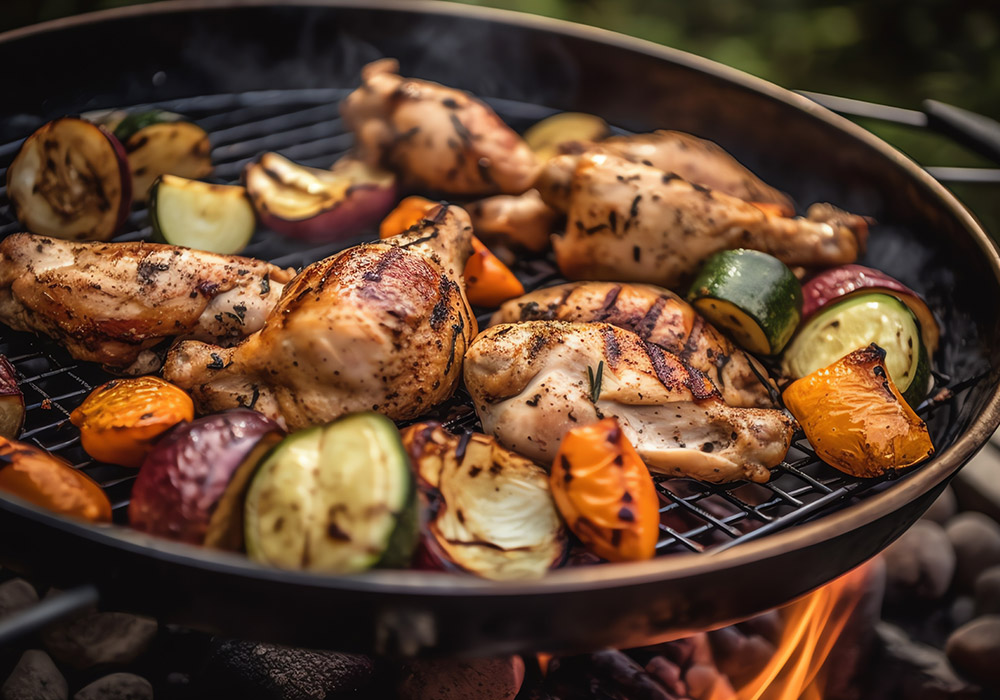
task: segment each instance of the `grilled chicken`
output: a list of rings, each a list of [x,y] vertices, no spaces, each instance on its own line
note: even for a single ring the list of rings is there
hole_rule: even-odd
[[[173,337],[195,338],[228,345],[259,329],[293,273],[259,260],[149,243],[96,243],[70,242],[24,233],[11,235],[0,244],[0,320],[15,329],[45,334],[63,345],[75,359],[97,362],[127,374],[154,371],[159,368],[159,356],[149,348]]]
[[[375,410],[395,419],[413,418],[451,395],[459,379],[463,355],[478,329],[464,293],[460,275],[471,250],[472,229],[467,214],[458,207],[441,207],[405,234],[374,243],[355,246],[305,268],[288,286],[261,330],[229,349],[198,342],[181,342],[170,351],[164,369],[164,378],[190,391],[199,412],[207,413],[239,406],[250,406],[293,430],[326,422],[352,411]]]
[[[703,319],[689,304],[670,291],[653,285],[600,282],[576,282],[538,290],[504,303],[491,319],[490,325],[537,320],[555,320],[577,322],[605,322],[636,333],[644,340],[660,346],[703,374],[717,387],[724,401],[731,406],[772,408],[771,390],[764,382],[768,372],[758,362],[733,345],[731,341]]]
[[[770,253],[789,265],[829,266],[854,262],[863,248],[868,229],[865,218],[844,212],[828,204],[812,205],[806,218],[789,218],[767,213],[743,200],[696,185],[655,168],[604,154],[583,155],[574,174],[565,236],[553,238],[557,262],[563,274],[572,279],[598,279],[647,282],[669,287],[680,285],[694,275],[702,262],[717,251],[735,248],[750,248]]]
[[[748,201],[773,204],[784,214],[790,216],[795,212],[789,196],[765,183],[714,142],[708,141],[683,132],[659,130],[651,133],[612,137],[583,148],[582,153],[604,153],[621,157],[632,162],[645,164],[675,175],[692,183]],[[536,185],[551,206],[563,212],[568,210],[571,181],[580,153],[563,155],[552,159],[543,167]]]
[[[570,323],[555,321],[534,321],[494,326],[476,338],[465,357],[464,379],[485,430],[506,447],[544,464],[552,461],[563,435],[573,427],[614,415],[650,470],[673,476],[688,476],[711,482],[724,482],[745,479],[764,483],[769,477],[769,470],[784,458],[792,437],[795,422],[777,409],[728,407],[707,377],[664,350],[630,332],[605,323]],[[592,388],[587,369],[601,376],[599,386]]]
[[[474,202],[466,207],[471,217],[476,234],[481,238],[504,244],[511,243],[536,253],[540,253],[548,249],[557,213],[545,204],[537,190],[533,189],[521,195],[498,195]]]
[[[423,80],[402,78],[398,73],[398,62],[393,59],[382,59],[366,66],[362,72],[362,85],[344,100],[340,108],[346,124],[355,134],[357,154],[369,164],[398,172],[407,186],[449,194],[484,195],[499,193],[518,194],[530,188],[538,172],[538,164],[533,153],[516,132],[512,130],[486,105],[465,92]]]

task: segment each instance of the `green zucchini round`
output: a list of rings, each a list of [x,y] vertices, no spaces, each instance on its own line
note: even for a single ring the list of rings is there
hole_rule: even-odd
[[[931,377],[929,357],[923,342],[919,322],[908,306],[895,297],[880,292],[849,297],[826,307],[806,321],[786,351],[783,360],[783,372],[796,379],[800,378],[829,365],[853,351],[874,343],[886,351],[886,368],[893,382],[910,405],[915,406],[925,397],[930,387]]]
[[[799,281],[787,266],[775,257],[759,251],[743,249],[720,251],[706,261],[691,287],[687,298],[697,310],[715,326],[728,332],[738,345],[751,352],[764,355],[773,355],[780,352],[794,333],[801,317],[803,299]]]
[[[414,479],[407,454],[394,423],[377,413],[350,414],[329,424],[296,432],[283,440],[259,466],[248,491],[245,506],[245,538],[248,555],[255,560],[283,568],[342,573],[360,572],[374,566],[399,567],[407,565],[418,539],[417,499]]]

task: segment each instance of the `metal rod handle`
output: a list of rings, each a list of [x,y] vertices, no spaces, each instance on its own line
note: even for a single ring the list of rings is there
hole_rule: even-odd
[[[17,640],[49,624],[86,609],[98,602],[99,594],[98,588],[90,583],[66,590],[45,599],[30,608],[20,611],[0,620],[0,648]]]

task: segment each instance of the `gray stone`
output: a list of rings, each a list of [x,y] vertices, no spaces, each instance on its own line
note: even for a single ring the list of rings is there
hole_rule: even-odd
[[[42,650],[27,650],[21,657],[16,667],[0,689],[0,700],[68,700],[68,687],[66,681],[49,656]]]
[[[993,614],[1000,614],[1000,566],[994,566],[984,571],[977,577],[974,588],[975,592],[976,613],[980,615]]]
[[[153,700],[153,687],[145,678],[129,673],[114,673],[96,680],[82,689],[74,695],[74,700]]]
[[[373,661],[367,656],[294,648],[238,640],[218,639],[213,642],[204,673],[195,683],[203,697],[236,698],[243,700],[324,700],[337,697],[350,697],[371,683],[374,667]]]
[[[1000,691],[1000,615],[986,615],[978,618],[955,630],[949,638],[945,650],[948,658],[957,670],[974,681],[995,691]]]
[[[965,465],[951,483],[956,495],[958,505],[961,510],[971,510],[981,512],[1000,522],[1000,451],[998,443],[989,443]]]
[[[887,573],[887,592],[891,599],[901,595],[905,599],[937,600],[948,591],[956,565],[956,553],[948,536],[940,525],[930,520],[920,520],[904,533],[883,552]]]
[[[980,688],[957,675],[941,650],[913,640],[901,629],[889,623],[881,622],[875,627],[880,649],[868,690],[870,697],[901,698],[908,700],[978,700],[982,694]]]
[[[976,512],[965,512],[954,517],[946,526],[945,530],[955,550],[956,558],[955,583],[957,591],[967,592],[972,590],[976,579],[980,573],[994,565],[1000,564],[1000,525],[987,516]]]
[[[687,696],[687,689],[685,684],[682,679],[682,671],[680,667],[668,659],[664,656],[660,655],[652,658],[645,667],[646,672],[652,676],[665,687],[667,691],[678,697],[683,697]]]
[[[523,661],[519,656],[461,660],[444,658],[429,660],[418,660],[408,663],[404,671],[402,680],[397,690],[399,700],[514,700],[520,691],[523,682],[525,669]]]
[[[976,615],[976,606],[975,601],[971,596],[963,595],[955,598],[949,609],[949,617],[951,624],[951,629],[957,628],[972,620]]]
[[[957,513],[957,499],[954,491],[951,486],[947,486],[924,514],[922,518],[936,523],[943,526]]]
[[[0,619],[12,614],[31,607],[39,601],[39,597],[33,586],[22,578],[15,578],[0,584]]]
[[[147,650],[157,633],[157,622],[152,619],[119,612],[98,612],[94,611],[54,624],[43,631],[42,640],[45,647],[55,659],[78,669],[83,669],[105,664],[126,664],[132,662]]]

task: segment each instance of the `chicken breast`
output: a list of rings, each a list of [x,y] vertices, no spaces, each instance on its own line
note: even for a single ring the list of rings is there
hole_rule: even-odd
[[[341,111],[348,128],[355,133],[357,154],[370,165],[383,167],[397,173],[407,186],[442,193],[463,195],[520,194],[532,186],[539,166],[533,153],[517,133],[511,129],[486,105],[465,92],[428,81],[404,78],[397,74],[399,67],[395,59],[382,59],[366,66],[362,72],[362,85],[343,100]]]
[[[796,424],[782,410],[728,407],[706,376],[656,345],[644,341],[635,334],[606,323],[567,323],[554,320],[492,326],[475,340],[465,357],[464,378],[485,431],[494,435],[503,446],[544,464],[552,461],[563,435],[571,428],[612,415],[652,471],[673,476],[687,476],[710,482],[725,482],[746,479],[763,483],[769,479],[769,469],[779,463],[787,453]],[[587,368],[600,377],[599,386],[592,387]]]
[[[767,370],[701,317],[687,302],[668,290],[651,285],[603,282],[574,282],[538,290],[504,303],[490,320],[490,325],[535,320],[555,320],[577,322],[605,322],[635,333],[643,340],[658,345],[706,376],[719,391],[724,401],[731,406],[773,408],[772,394],[776,389],[765,384]]]
[[[150,348],[173,337],[194,338],[228,346],[260,328],[294,273],[256,259],[211,253],[167,245],[139,242],[117,243],[71,242],[24,233],[11,235],[0,243],[0,321],[14,329],[44,334],[61,344],[76,359],[101,363],[123,373],[144,373],[159,369],[159,358]]]
[[[789,218],[768,213],[738,198],[695,185],[656,168],[604,154],[583,155],[574,174],[565,235],[552,239],[559,268],[568,278],[647,282],[673,288],[689,281],[703,261],[720,249],[749,248],[769,253],[789,265],[830,266],[854,262],[862,251],[867,235],[867,220],[824,204],[811,206],[807,218]]]
[[[231,349],[198,342],[181,342],[170,351],[164,369],[164,378],[189,391],[200,414],[241,406],[254,408],[291,430],[324,423],[352,411],[373,410],[397,420],[415,417],[451,395],[460,378],[462,358],[477,329],[460,277],[466,259],[470,256],[472,228],[466,213],[459,208],[442,206],[405,234],[374,243],[358,245],[305,268],[287,287],[262,329]]]
[[[558,214],[544,203],[537,190],[533,189],[520,195],[498,195],[473,202],[465,207],[471,216],[476,235],[483,239],[505,245],[513,244],[539,254],[549,248],[551,235]]]
[[[540,172],[537,185],[549,205],[565,213],[569,207],[569,194],[572,175],[582,153],[606,153],[672,173],[687,181],[746,201],[771,204],[788,217],[794,213],[793,203],[787,195],[765,183],[714,142],[679,131],[658,130],[654,132],[614,137],[583,147],[579,153],[562,155],[549,161]]]

